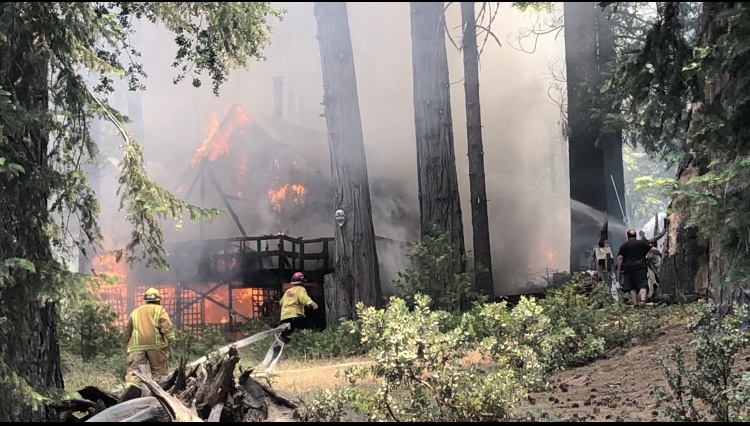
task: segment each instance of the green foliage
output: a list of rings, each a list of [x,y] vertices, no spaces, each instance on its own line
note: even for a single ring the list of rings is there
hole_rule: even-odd
[[[625,189],[632,226],[642,226],[654,217],[654,213],[667,211],[671,193],[674,185],[675,170],[662,161],[650,158],[642,149],[634,148],[626,144],[623,148],[623,158]]]
[[[170,349],[170,356],[173,361],[178,361],[181,359],[191,362],[201,357],[206,356],[223,346],[229,343],[217,330],[211,328],[207,328],[202,331],[200,335],[194,330],[183,328],[176,331],[176,342]]]
[[[659,2],[640,43],[626,55],[622,55],[618,69],[608,85],[614,89],[614,102],[623,107],[623,113],[610,116],[611,122],[619,122],[632,136],[632,141],[643,147],[650,154],[674,160],[693,161],[698,172],[685,177],[674,187],[672,208],[688,219],[687,226],[695,225],[702,236],[710,238],[727,261],[725,280],[730,282],[744,279],[750,276],[749,236],[750,232],[750,199],[745,190],[749,177],[747,155],[750,147],[746,123],[750,113],[750,90],[746,84],[750,76],[750,51],[746,35],[750,29],[750,11],[743,7],[734,7],[732,3]]]
[[[599,310],[603,296],[578,294],[578,283],[573,281],[539,301],[523,298],[512,310],[504,303],[477,303],[472,310],[461,315],[431,309],[432,302],[429,297],[417,294],[412,308],[404,299],[392,298],[388,307],[382,310],[359,306],[361,344],[368,347],[368,355],[376,364],[347,371],[350,387],[321,391],[302,414],[310,421],[344,421],[354,418],[375,421],[505,421],[513,419],[512,409],[530,389],[544,387],[548,373],[567,367],[591,361],[605,354],[608,349],[629,344],[633,340],[651,337],[659,325],[659,312],[627,309],[618,304],[610,304]],[[375,378],[375,383],[361,383],[364,377]]]
[[[97,221],[99,207],[83,167],[98,162],[98,147],[88,128],[95,117],[111,122],[117,127],[124,141],[118,191],[122,208],[133,229],[130,240],[119,254],[130,262],[143,258],[150,267],[166,267],[161,220],[174,217],[179,222],[186,211],[191,220],[209,219],[219,212],[190,206],[148,179],[143,162],[143,149],[122,127],[129,120],[110,107],[104,99],[113,92],[113,78],[123,78],[133,91],[145,89],[140,80],[145,74],[137,47],[131,44],[131,37],[141,20],[159,23],[175,33],[177,49],[174,66],[180,68],[176,82],[190,74],[196,87],[200,85],[202,72],[209,74],[215,94],[231,69],[246,65],[251,58],[262,59],[261,50],[268,42],[267,16],[279,16],[282,12],[266,2],[166,2],[90,2],[76,3],[54,2],[3,2],[0,7],[0,205],[5,206],[0,221],[0,316],[5,322],[0,329],[0,339],[8,340],[8,348],[25,348],[29,332],[27,303],[42,298],[57,297],[73,278],[55,257],[52,248],[98,246],[101,234]],[[16,369],[20,357],[14,349],[3,352],[4,365]],[[4,384],[0,388],[0,400],[9,401],[23,393]],[[88,87],[84,75],[87,71],[100,78],[96,87]],[[14,416],[0,415],[0,420],[17,420]],[[17,370],[18,377],[26,377],[26,372]],[[9,333],[5,324],[12,324],[14,330]]]
[[[449,233],[439,233],[435,232],[435,236],[426,236],[406,254],[407,259],[415,267],[398,272],[398,278],[392,283],[398,295],[412,304],[416,294],[421,293],[430,296],[432,309],[457,310],[466,305],[466,301],[476,299],[477,295],[473,288],[474,278],[479,271],[471,270],[461,273],[457,273],[450,277],[446,277],[446,272],[454,262],[455,249]],[[461,260],[466,263],[468,259],[465,255]]]
[[[370,391],[354,386],[340,390],[335,395],[322,393],[306,413],[309,419],[316,421],[341,421],[343,407],[339,400],[349,401],[352,409],[367,416],[371,421],[499,421],[508,419],[513,405],[524,396],[524,383],[533,378],[519,374],[511,367],[497,368],[485,371],[476,366],[463,366],[461,361],[468,353],[471,334],[458,328],[443,332],[441,324],[449,313],[438,311],[430,311],[430,297],[417,295],[413,310],[402,299],[392,298],[388,308],[381,311],[359,305],[362,337],[362,343],[371,345],[370,355],[376,362],[376,366],[348,371],[352,383],[368,374],[380,379],[376,390]],[[523,358],[527,355],[509,347],[508,352]]]
[[[115,324],[118,314],[109,307],[106,302],[94,296],[84,293],[76,295],[76,300],[66,299],[61,301],[62,308],[61,323],[58,329],[58,338],[62,349],[81,358],[84,362],[88,362],[99,356],[113,356],[124,352],[125,338]]]
[[[696,318],[690,320],[688,326],[693,332],[692,346],[695,352],[695,364],[692,368],[687,365],[682,347],[675,347],[668,359],[662,359],[662,363],[669,387],[669,392],[661,387],[655,387],[657,398],[662,402],[668,404],[664,411],[673,421],[705,421],[710,416],[714,422],[744,422],[750,420],[750,373],[735,371],[734,367],[737,355],[750,346],[750,338],[741,325],[746,312],[744,307],[739,308],[732,313],[721,317],[712,306],[702,305]],[[708,406],[708,413],[700,409]]]
[[[284,353],[286,357],[297,359],[323,359],[347,357],[366,354],[368,347],[361,342],[361,336],[358,322],[346,320],[340,324],[327,327],[324,331],[310,330],[301,330],[294,333],[292,343],[286,347]]]
[[[553,10],[554,2],[513,2],[512,4],[513,8],[515,8],[523,12],[528,11],[539,13],[545,12],[549,13]]]

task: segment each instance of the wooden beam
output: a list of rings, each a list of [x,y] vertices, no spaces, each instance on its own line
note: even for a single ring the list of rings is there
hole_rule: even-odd
[[[231,205],[226,195],[221,188],[212,171],[209,166],[205,166],[205,171],[213,183],[215,188],[219,194],[228,210],[235,223],[243,237],[248,237],[242,225],[238,216]]]

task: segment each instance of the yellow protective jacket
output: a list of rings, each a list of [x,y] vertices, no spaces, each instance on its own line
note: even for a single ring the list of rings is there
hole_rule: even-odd
[[[128,340],[127,345],[127,353],[138,351],[159,350],[165,349],[175,341],[175,334],[173,326],[166,310],[158,304],[152,303],[147,303],[133,310],[131,314],[125,331],[125,335]]]
[[[281,308],[280,315],[280,321],[291,318],[300,317],[304,317],[304,307],[313,305],[313,301],[309,296],[305,288],[300,285],[295,285],[286,291],[280,301]]]

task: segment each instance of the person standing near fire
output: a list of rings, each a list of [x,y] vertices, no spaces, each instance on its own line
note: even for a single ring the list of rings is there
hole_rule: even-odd
[[[637,239],[637,232],[633,229],[627,230],[627,241],[620,247],[617,258],[617,271],[620,278],[623,291],[629,291],[631,294],[631,298],[633,306],[637,306],[646,302],[649,288],[648,281],[648,269],[646,257],[650,252],[661,257],[661,252],[655,247],[653,247],[647,242]]]
[[[291,334],[296,330],[305,328],[305,307],[312,307],[312,309],[317,310],[318,306],[309,296],[304,286],[305,277],[300,271],[293,274],[291,281],[291,287],[285,291],[280,301],[281,312],[280,313],[280,324],[290,323],[290,328],[281,333],[280,340],[285,344],[289,343]]]
[[[134,373],[138,371],[140,365],[149,365],[153,379],[158,381],[168,376],[168,368],[169,348],[176,340],[174,328],[166,310],[161,305],[161,296],[159,290],[154,288],[149,288],[144,295],[145,304],[133,310],[129,317],[128,323],[125,330],[125,336],[127,340],[127,366],[125,378],[126,387],[139,387],[140,381]]]

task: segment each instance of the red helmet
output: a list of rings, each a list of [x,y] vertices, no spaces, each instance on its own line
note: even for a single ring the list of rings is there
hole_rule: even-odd
[[[300,283],[304,281],[304,276],[301,272],[297,272],[293,274],[291,281],[293,283]]]

